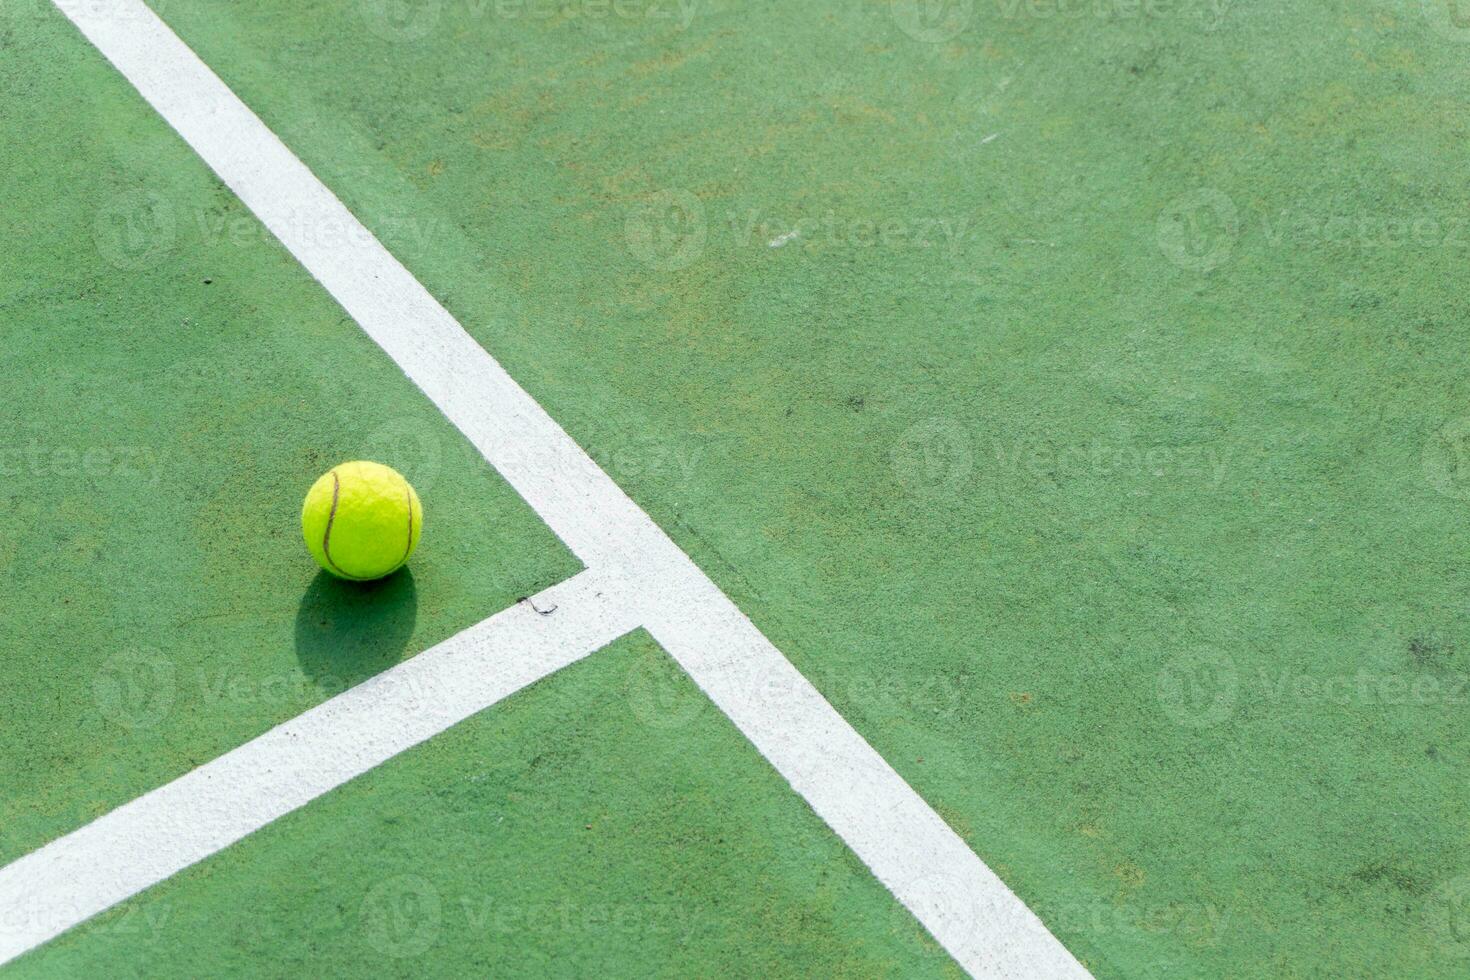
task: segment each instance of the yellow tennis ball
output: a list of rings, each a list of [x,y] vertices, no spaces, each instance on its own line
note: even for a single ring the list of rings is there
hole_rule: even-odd
[[[384,577],[404,565],[419,543],[423,520],[422,506],[415,491],[403,476],[392,468],[373,462],[357,461],[340,464],[321,477],[307,493],[302,512],[302,526],[306,545],[320,566],[337,577],[357,581],[366,581]]]

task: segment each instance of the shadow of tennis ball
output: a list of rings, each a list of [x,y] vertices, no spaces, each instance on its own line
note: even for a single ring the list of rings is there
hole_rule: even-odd
[[[371,948],[388,958],[401,959],[419,956],[428,951],[438,939],[442,928],[442,900],[437,888],[429,880],[417,875],[399,875],[380,882],[365,895],[360,912],[364,936]]]
[[[416,585],[411,570],[406,567],[380,581],[363,583],[343,581],[322,570],[311,582],[299,604],[295,630],[297,657],[304,671],[316,684],[335,694],[398,663],[414,632],[417,609]]]

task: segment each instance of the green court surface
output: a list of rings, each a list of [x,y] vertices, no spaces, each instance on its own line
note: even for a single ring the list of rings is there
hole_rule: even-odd
[[[8,93],[0,110],[7,131],[28,134],[2,151],[12,204],[0,216],[9,253],[0,299],[8,343],[3,365],[4,490],[9,516],[0,554],[6,598],[0,618],[4,665],[0,678],[0,862],[8,862],[306,710],[336,693],[577,571],[579,566],[521,500],[151,112],[88,49],[59,15],[13,27],[1,73]],[[320,572],[303,548],[298,521],[301,498],[316,476],[337,462],[367,454],[403,466],[434,499],[433,525],[408,573],[369,587],[341,583]],[[234,238],[209,233],[216,220],[237,228]]]
[[[701,711],[671,740],[645,702],[627,698],[624,678],[633,672],[692,704],[699,692],[647,638],[632,637],[440,738],[414,750],[15,964],[14,975],[41,977],[124,972],[141,976],[326,973],[335,976],[703,975],[958,976],[950,962],[720,715]]]
[[[1470,339],[1464,270],[1470,255],[1470,27],[1452,2],[735,2],[164,2],[156,11],[650,515],[1096,976],[1463,976],[1470,963]],[[61,16],[34,3],[0,25],[4,176],[5,496],[0,865],[578,569],[544,525]],[[652,645],[639,638],[593,656],[17,962],[16,974],[362,971],[807,975],[940,975],[958,970],[684,677],[661,680],[662,709],[638,708]],[[373,452],[415,479],[430,517],[409,574],[365,595],[318,578],[295,533],[299,494],[332,462]],[[260,696],[221,698],[218,675]]]

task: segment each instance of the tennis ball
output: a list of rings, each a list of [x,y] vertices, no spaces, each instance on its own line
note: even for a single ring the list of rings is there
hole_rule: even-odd
[[[357,581],[376,580],[397,570],[409,559],[420,539],[423,518],[422,507],[416,492],[403,476],[391,468],[374,462],[357,461],[341,464],[323,475],[307,493],[302,512],[302,527],[307,548],[323,569],[341,578]]]

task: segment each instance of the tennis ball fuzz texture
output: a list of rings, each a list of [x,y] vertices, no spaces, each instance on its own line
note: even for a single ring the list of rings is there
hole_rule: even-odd
[[[366,581],[384,577],[404,565],[418,545],[423,523],[422,505],[412,486],[394,469],[374,462],[356,461],[339,465],[322,476],[307,493],[302,512],[302,528],[307,547],[322,568],[345,580]]]

